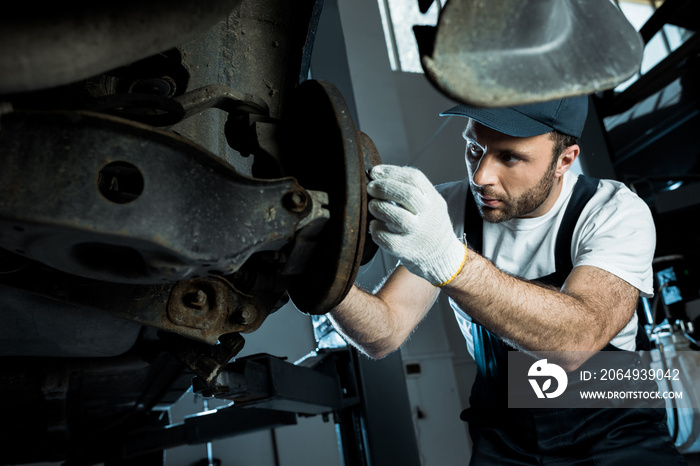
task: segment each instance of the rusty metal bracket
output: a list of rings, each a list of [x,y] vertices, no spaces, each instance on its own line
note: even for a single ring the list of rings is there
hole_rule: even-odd
[[[188,367],[201,379],[208,383],[214,380],[220,373],[223,367],[231,361],[242,349],[245,342],[243,337],[237,333],[223,334],[216,345],[207,345],[183,338],[177,335],[161,333],[160,336],[166,347],[175,357]]]
[[[102,282],[64,274],[31,261],[26,261],[21,268],[13,273],[0,274],[0,284],[96,312],[106,312],[151,327],[188,338],[206,345],[216,345],[223,335],[234,333],[249,333],[260,327],[271,311],[275,301],[281,298],[283,291],[272,289],[265,290],[268,295],[253,296],[243,293],[223,277],[214,276],[183,281],[172,284],[140,285]]]
[[[212,109],[219,109],[237,118],[251,115],[266,116],[269,112],[266,102],[262,99],[251,94],[245,94],[227,86],[219,84],[211,84],[175,97],[170,97],[140,93],[116,93],[86,99],[82,106],[85,110],[109,113],[153,126],[158,127],[169,127],[200,113]]]
[[[278,250],[291,242],[304,219],[319,212],[311,208],[301,209],[288,202],[290,195],[311,196],[292,178],[263,180],[246,177],[203,149],[178,136],[120,118],[83,112],[15,112],[2,117],[3,130],[0,134],[0,151],[4,168],[0,173],[0,247],[75,275],[113,282],[147,284],[169,282],[209,275],[227,275],[235,272],[256,252]]]
[[[195,114],[215,107],[228,113],[247,113],[267,115],[269,111],[267,104],[264,100],[254,95],[241,93],[227,86],[219,84],[213,84],[188,92],[174,99],[182,106],[184,111],[183,118],[187,118]]]

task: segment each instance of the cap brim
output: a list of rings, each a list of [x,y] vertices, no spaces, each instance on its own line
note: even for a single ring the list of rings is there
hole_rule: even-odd
[[[461,104],[439,114],[442,116],[460,116],[470,118],[483,125],[505,134],[516,137],[529,137],[552,132],[552,128],[529,117],[512,108],[505,107],[495,108],[488,108],[476,107]]]

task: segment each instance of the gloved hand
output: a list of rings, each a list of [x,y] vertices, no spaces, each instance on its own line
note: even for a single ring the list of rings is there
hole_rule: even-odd
[[[375,218],[370,224],[370,232],[377,245],[399,258],[404,266],[414,274],[420,276],[436,286],[442,286],[450,282],[461,270],[466,259],[467,248],[455,235],[448,213],[446,202],[423,173],[415,168],[389,165],[377,165],[370,172],[371,181],[367,187],[368,194],[374,198],[369,204],[369,211]]]

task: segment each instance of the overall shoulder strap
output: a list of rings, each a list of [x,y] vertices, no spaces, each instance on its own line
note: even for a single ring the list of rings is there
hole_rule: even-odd
[[[589,177],[584,175],[579,175],[578,179],[573,191],[568,205],[558,231],[555,247],[555,257],[556,271],[567,276],[573,268],[573,264],[571,260],[571,247],[574,229],[584,207],[588,203],[595,193],[600,180],[596,178]]]
[[[480,214],[472,193],[470,187],[467,191],[466,206],[465,204],[464,230],[467,242],[470,248],[479,254],[482,254],[483,242],[483,220]]]
[[[556,281],[558,286],[562,285],[573,267],[571,260],[570,248],[572,243],[574,228],[583,209],[595,193],[600,180],[598,179],[580,175],[560,227],[557,238],[555,249],[556,272],[552,275],[557,275]],[[638,321],[638,327],[635,340],[636,350],[647,350],[651,349],[651,344],[644,328],[640,321]],[[619,350],[609,343],[603,350],[612,351]]]
[[[583,209],[595,193],[599,181],[598,179],[580,175],[574,188],[570,199],[559,227],[555,244],[555,271],[549,275],[538,278],[537,281],[544,284],[554,286],[558,288],[562,286],[573,268],[573,264],[571,258],[571,248],[573,237],[573,233],[577,222]]]

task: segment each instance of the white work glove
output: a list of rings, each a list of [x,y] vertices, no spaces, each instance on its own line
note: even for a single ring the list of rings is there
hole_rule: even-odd
[[[457,237],[453,230],[446,203],[442,197],[423,173],[415,168],[389,165],[377,165],[370,172],[371,181],[367,187],[368,194],[374,198],[369,203],[369,211],[376,218],[370,222],[370,232],[376,244],[401,260],[402,264],[412,273],[425,279],[435,286],[442,286],[450,282],[461,270],[466,259],[466,246]]]

